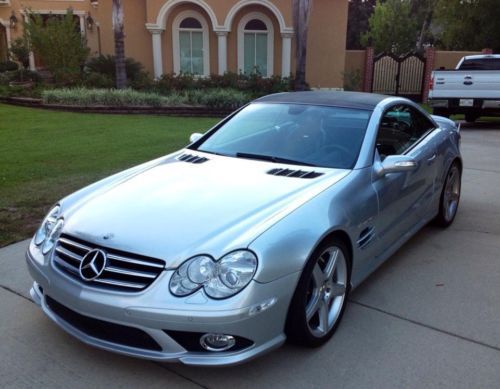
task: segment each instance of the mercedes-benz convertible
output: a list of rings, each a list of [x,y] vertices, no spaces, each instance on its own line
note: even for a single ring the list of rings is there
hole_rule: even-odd
[[[289,341],[311,347],[323,345],[334,334],[344,314],[348,294],[429,221],[446,228],[453,222],[459,205],[462,168],[459,128],[448,119],[428,115],[420,106],[406,99],[372,94],[337,92],[298,92],[269,95],[246,105],[203,134],[193,134],[186,148],[106,178],[60,200],[49,212],[31,242],[26,257],[34,281],[30,296],[57,325],[87,344],[123,354],[161,361],[175,361],[198,365],[227,365],[246,361]]]

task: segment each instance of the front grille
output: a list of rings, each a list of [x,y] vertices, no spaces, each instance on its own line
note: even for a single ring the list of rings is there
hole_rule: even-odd
[[[100,246],[66,235],[62,235],[58,241],[53,258],[53,263],[56,268],[67,275],[83,283],[97,287],[128,292],[137,292],[145,289],[158,277],[165,267],[165,262],[161,260],[124,252]],[[84,281],[81,277],[79,271],[80,264],[84,256],[93,249],[102,249],[106,254],[107,259],[104,271],[99,277],[91,281]]]
[[[112,323],[97,319],[92,318],[78,313],[61,304],[48,296],[46,296],[45,300],[48,307],[59,317],[72,326],[84,333],[92,337],[106,341],[131,347],[156,351],[163,351],[160,346],[148,333],[136,328]]]

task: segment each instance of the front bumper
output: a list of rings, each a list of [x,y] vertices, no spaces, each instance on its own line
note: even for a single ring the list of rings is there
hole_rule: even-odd
[[[50,260],[42,257],[35,245],[31,244],[26,255],[28,268],[35,281],[30,292],[32,298],[55,323],[69,333],[85,343],[106,350],[130,356],[166,362],[179,362],[192,365],[212,365],[217,366],[237,364],[254,358],[279,346],[285,341],[284,326],[289,305],[299,274],[295,273],[266,284],[261,284],[254,281],[240,293],[230,299],[217,301],[206,298],[202,291],[186,298],[177,298],[168,293],[168,281],[173,271],[166,271],[146,290],[136,293],[126,293],[93,288],[68,277],[53,267]],[[242,349],[217,352],[190,349],[171,333],[179,333],[195,337],[189,343],[199,343],[199,334],[212,333],[223,333],[250,341]],[[156,350],[132,346],[116,340],[113,327],[119,332],[122,328],[146,334],[160,347]],[[59,305],[70,311],[75,320],[89,321],[94,326],[104,323],[108,328],[103,332],[113,335],[109,337],[95,336],[95,331],[89,331],[77,322],[68,320],[58,309]],[[254,307],[270,299],[276,299],[275,303],[269,308],[256,313]]]

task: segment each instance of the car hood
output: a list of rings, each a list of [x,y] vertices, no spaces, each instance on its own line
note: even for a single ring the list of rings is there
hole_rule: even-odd
[[[65,224],[63,232],[103,246],[163,259],[169,268],[176,267],[189,257],[198,254],[209,254],[217,258],[232,250],[247,247],[251,241],[283,217],[348,174],[349,170],[312,168],[306,168],[324,174],[313,179],[285,177],[267,174],[272,168],[307,169],[303,167],[197,153],[209,159],[203,163],[191,163],[178,160],[176,156],[169,156],[143,171],[118,182],[112,183],[83,198],[64,212]]]

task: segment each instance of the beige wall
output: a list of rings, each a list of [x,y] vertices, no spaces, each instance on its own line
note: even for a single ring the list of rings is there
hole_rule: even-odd
[[[442,67],[446,69],[454,69],[461,58],[468,55],[474,55],[481,54],[481,52],[463,51],[438,51],[438,49],[435,53],[434,69],[438,69]]]
[[[306,78],[312,88],[341,88],[346,60],[345,47],[347,16],[347,0],[314,0],[310,23],[308,42],[308,55]],[[0,19],[7,23],[13,9],[20,22],[19,26],[10,32],[12,39],[22,34],[21,11],[26,6],[35,11],[57,10],[62,12],[71,6],[77,12],[90,13],[96,24],[92,30],[86,31],[86,39],[93,55],[99,52],[103,54],[114,54],[114,47],[110,0],[100,0],[98,8],[93,8],[88,0],[11,0],[11,6],[0,6]],[[125,49],[126,55],[140,61],[149,73],[153,74],[153,54],[151,33],[145,27],[146,23],[156,24],[160,10],[168,0],[124,0],[125,14]],[[208,13],[190,0],[186,0],[172,8],[166,19],[166,25],[159,26],[166,29],[162,34],[162,57],[164,73],[173,72],[172,39],[171,23],[177,14],[186,9],[195,9],[204,15],[210,30],[209,42],[210,46],[210,73],[218,73],[218,40],[214,28],[222,28],[232,7],[238,4],[240,0],[205,0],[212,10],[215,18],[214,24]],[[262,12],[271,19],[274,29],[274,63],[273,70],[275,74],[281,74],[282,62],[282,44],[281,27],[293,28],[292,11],[292,0],[273,0],[269,2],[277,8],[285,25],[280,25],[278,18],[270,9],[262,5],[252,4],[247,5],[236,13],[230,26],[227,38],[227,67],[229,71],[237,72],[237,24],[246,13],[256,11]],[[292,43],[291,70],[295,71],[295,39]]]
[[[361,90],[362,88],[362,83],[364,75],[365,70],[366,58],[366,50],[346,50],[345,58],[344,77],[344,86],[350,77],[353,78],[359,78],[360,81],[358,89]]]

